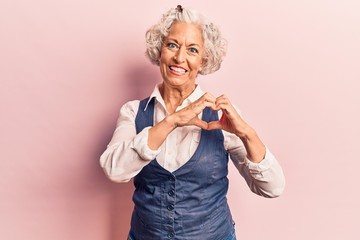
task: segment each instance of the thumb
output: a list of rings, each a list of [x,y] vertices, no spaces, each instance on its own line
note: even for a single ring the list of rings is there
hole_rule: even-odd
[[[202,120],[197,117],[195,117],[191,123],[193,124],[191,125],[194,125],[203,129],[208,129],[208,123]]]
[[[221,129],[222,129],[222,123],[221,125],[220,121],[211,121],[213,122],[209,122],[208,125],[208,130]]]

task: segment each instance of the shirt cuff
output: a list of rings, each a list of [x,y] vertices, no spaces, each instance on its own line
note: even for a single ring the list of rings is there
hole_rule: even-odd
[[[275,158],[266,146],[266,151],[264,159],[260,162],[259,163],[255,163],[250,160],[246,157],[245,160],[245,164],[248,168],[250,173],[255,175],[260,174],[265,171],[271,168],[275,161]]]
[[[137,152],[141,159],[148,161],[155,159],[158,154],[160,153],[160,149],[157,150],[153,150],[149,148],[148,143],[148,131],[150,127],[146,127],[138,134],[134,137],[131,148],[133,149]]]

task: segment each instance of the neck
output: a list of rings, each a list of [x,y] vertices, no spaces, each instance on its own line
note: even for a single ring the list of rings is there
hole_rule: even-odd
[[[185,88],[176,88],[165,85],[167,84],[162,83],[159,89],[161,94],[163,98],[168,112],[171,113],[175,112],[176,108],[181,105],[184,99],[185,99],[195,90],[196,86],[195,84],[189,87]]]

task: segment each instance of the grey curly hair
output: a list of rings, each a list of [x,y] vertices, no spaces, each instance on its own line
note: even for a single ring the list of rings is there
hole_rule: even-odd
[[[199,73],[203,75],[209,74],[217,71],[220,67],[224,57],[226,54],[226,50],[227,42],[222,36],[218,27],[208,20],[201,14],[195,10],[179,7],[171,9],[164,14],[159,22],[151,27],[145,34],[146,42],[146,55],[154,65],[159,65],[162,44],[164,39],[168,34],[173,23],[177,21],[197,24],[201,27],[205,50],[204,63],[202,69]]]

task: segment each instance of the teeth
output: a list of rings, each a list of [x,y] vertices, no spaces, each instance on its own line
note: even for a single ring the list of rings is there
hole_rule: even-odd
[[[174,71],[180,73],[184,73],[187,71],[184,69],[172,66],[169,67],[169,68]]]

